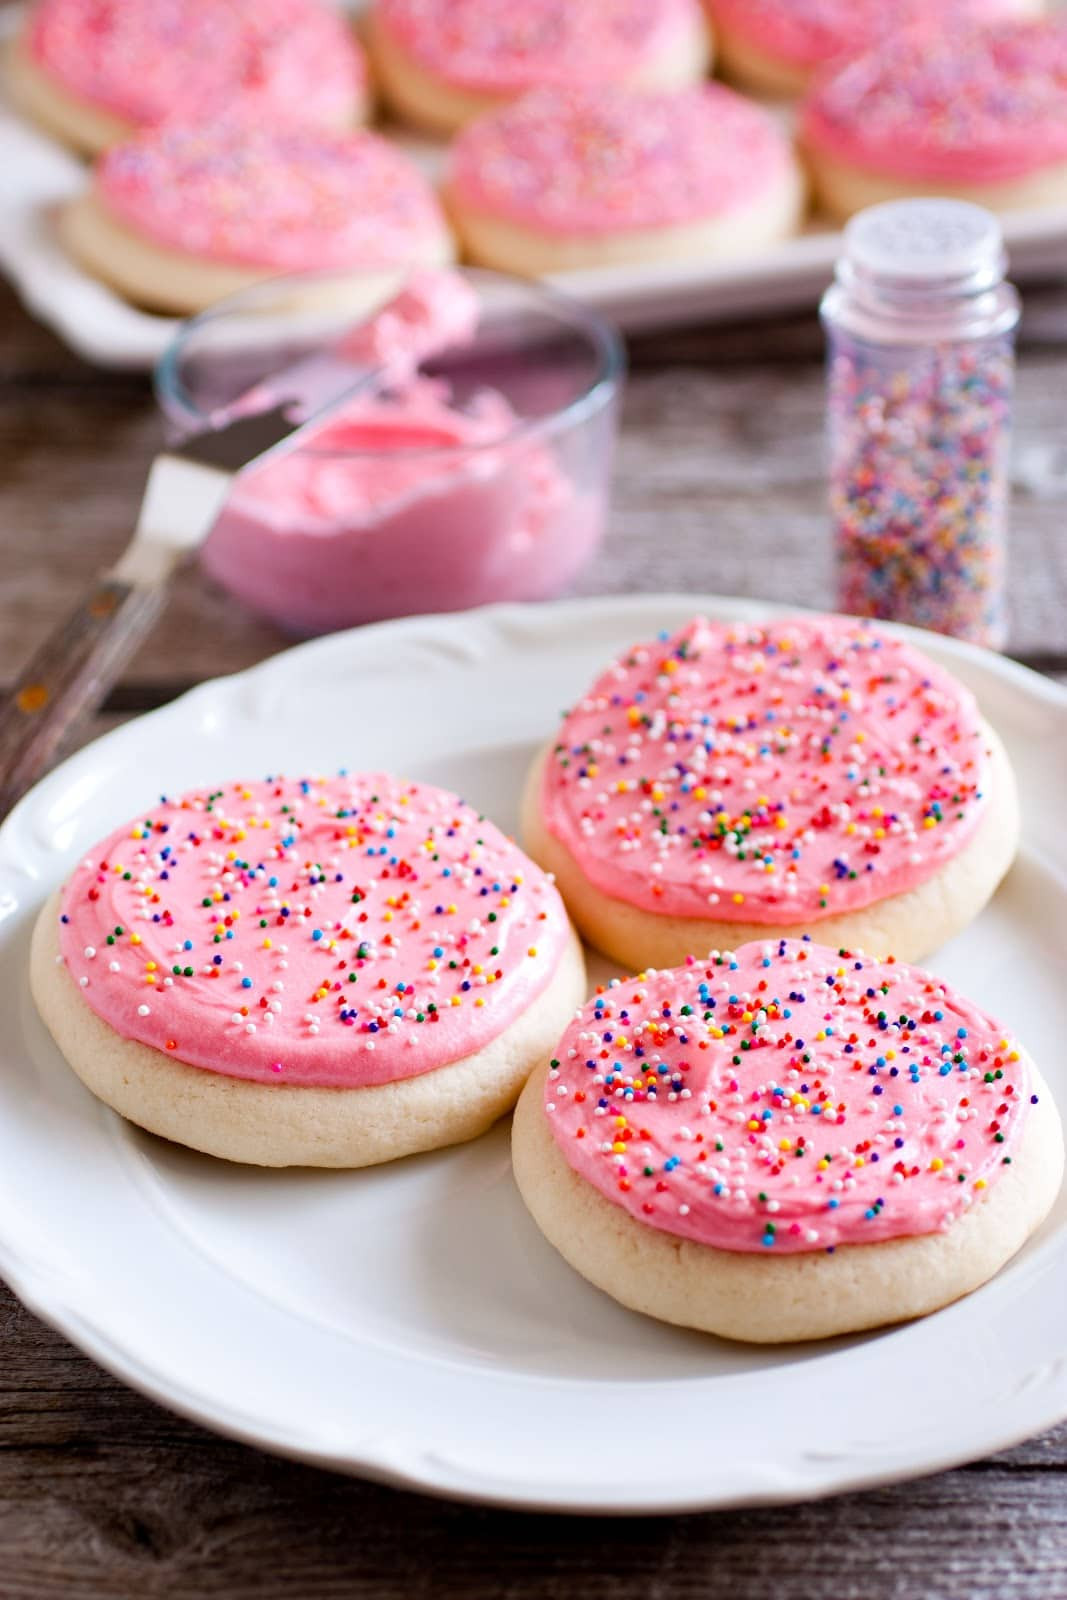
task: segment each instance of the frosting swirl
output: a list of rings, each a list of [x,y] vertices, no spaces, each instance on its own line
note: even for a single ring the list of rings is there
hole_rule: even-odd
[[[107,0],[38,0],[31,14],[26,39],[31,58],[74,95],[138,126],[173,116],[217,115],[221,108],[269,112],[271,117],[338,126],[355,119],[366,91],[366,67],[349,27],[333,8],[314,0]]]
[[[472,211],[562,234],[599,234],[699,222],[754,205],[760,191],[786,179],[792,162],[787,142],[774,120],[760,107],[718,84],[668,94],[593,88],[544,88],[475,121],[456,138],[450,160],[449,185],[457,200]]]
[[[915,22],[926,20],[953,29],[961,23],[999,20],[1026,14],[1032,8],[1028,0],[938,0],[933,9],[929,0],[810,0],[706,0],[714,21],[760,48],[802,69],[815,69],[839,57],[859,53],[875,39],[882,39]]]
[[[289,126],[262,126],[231,120],[208,124],[171,123],[142,133],[106,151],[96,171],[96,193],[110,215],[165,247],[199,257],[289,272],[393,267],[449,255],[449,232],[430,184],[400,149],[370,132],[339,133]]]
[[[1067,26],[1061,18],[935,33],[920,27],[886,39],[817,85],[803,110],[801,136],[812,148],[867,169],[924,180],[1007,181],[1067,160]]]
[[[525,0],[513,7],[487,0],[377,0],[377,20],[413,59],[448,83],[477,92],[512,95],[547,84],[612,83],[639,73],[650,59],[699,33],[702,18],[697,0],[587,0],[579,7],[570,0]]]
[[[724,922],[807,923],[864,906],[925,881],[965,846],[984,810],[988,755],[975,701],[966,689],[910,645],[864,621],[829,615],[751,624],[718,624],[698,618],[674,634],[633,648],[606,670],[565,719],[544,767],[540,802],[546,827],[567,847],[588,879],[605,894],[652,912]]]
[[[544,1101],[551,1132],[570,1167],[640,1223],[723,1250],[800,1252],[930,1233],[950,1227],[1010,1163],[1033,1096],[1028,1061],[1001,1026],[934,976],[892,961],[878,962],[796,939],[752,943],[706,962],[615,981],[586,1005],[566,1032],[545,1081]]]
[[[117,1032],[193,1065],[238,1079],[352,1088],[412,1077],[475,1053],[508,1027],[548,986],[570,935],[566,914],[551,880],[487,819],[446,791],[376,773],[227,784],[166,799],[108,837],[74,870],[62,894],[60,951],[87,1004]]]

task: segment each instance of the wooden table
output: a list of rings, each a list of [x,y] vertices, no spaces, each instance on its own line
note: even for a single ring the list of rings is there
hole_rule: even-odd
[[[534,1600],[684,1600],[720,1594],[743,1600],[1045,1600],[1067,1593],[1067,1426],[991,1460],[910,1485],[796,1508],[620,1522],[482,1512],[363,1484],[280,1461],[209,1435],[128,1392],[33,1318],[0,1286],[0,1600],[145,1596],[178,1600],[364,1597],[368,1600]],[[584,592],[715,591],[826,605],[831,591],[821,466],[821,340],[813,317],[650,338],[634,344],[609,546],[582,583]],[[0,292],[0,686],[89,579],[124,544],[159,431],[146,381],[138,376],[98,373],[73,358]],[[240,668],[285,646],[278,632],[239,613],[193,569],[184,575],[158,634],[113,693],[93,732],[169,699],[202,677]],[[1017,498],[1012,566],[1012,652],[1032,665],[1067,679],[1067,548],[1062,485]],[[1067,294],[1052,289],[1029,297],[1020,378],[1020,474],[1030,482],[1045,477],[1067,428]]]

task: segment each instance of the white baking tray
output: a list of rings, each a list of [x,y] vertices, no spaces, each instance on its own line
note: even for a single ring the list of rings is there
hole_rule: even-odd
[[[172,337],[177,319],[149,314],[127,303],[68,259],[56,236],[56,210],[88,181],[84,164],[19,117],[0,92],[0,269],[12,283],[30,312],[52,328],[78,355],[107,367],[150,368]],[[803,234],[746,257],[725,262],[701,261],[660,267],[636,266],[559,274],[551,281],[606,314],[628,331],[771,314],[813,307],[831,275],[840,244],[840,232],[817,219]],[[1067,205],[1010,215],[1004,221],[1012,272],[1018,282],[1067,272]],[[411,139],[402,141],[431,173],[440,168],[441,148]],[[10,30],[15,18],[0,18],[0,35]]]

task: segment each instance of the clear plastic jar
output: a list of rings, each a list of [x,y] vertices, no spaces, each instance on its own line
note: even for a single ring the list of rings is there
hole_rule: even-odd
[[[1018,295],[1004,279],[1005,257],[999,222],[979,206],[953,200],[917,199],[874,206],[849,222],[835,281],[824,297],[821,312],[828,339],[829,426],[831,505],[836,540],[838,608],[849,613],[907,622],[997,648],[1006,640],[1005,582],[1010,440]]]

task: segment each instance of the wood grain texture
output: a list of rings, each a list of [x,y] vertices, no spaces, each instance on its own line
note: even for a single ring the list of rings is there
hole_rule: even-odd
[[[0,1600],[282,1600],[715,1600],[1053,1600],[1067,1592],[1067,1425],[992,1460],[905,1486],[800,1507],[654,1520],[567,1519],[477,1511],[332,1476],[222,1441],[126,1390],[38,1322],[0,1286]],[[616,483],[616,507],[608,546],[582,582],[583,593],[712,589],[819,605],[829,602],[829,559],[821,473],[822,388],[820,335],[812,317],[659,336],[634,345]],[[49,627],[126,540],[159,429],[145,379],[91,371],[20,313],[0,289],[0,683],[8,683]],[[279,632],[236,611],[193,569],[183,574],[167,617],[85,736],[115,725],[207,675],[242,668],[287,644]],[[1067,678],[1067,557],[1063,488],[1046,484],[1016,498],[1012,571],[1013,649],[1036,666]],[[1067,298],[1058,290],[1029,297],[1020,378],[1020,460],[1032,480],[1034,459],[1057,464],[1067,372]],[[654,1460],[655,1419],[617,1419],[618,1428],[648,1434]]]
[[[634,347],[615,481],[615,506],[605,547],[579,584],[589,594],[669,590],[747,595],[818,606],[832,603],[831,559],[822,471],[823,386],[818,329],[806,318],[780,324],[644,339]],[[0,297],[0,526],[23,534],[5,562],[3,609],[0,618],[0,681],[9,681],[55,619],[123,548],[133,524],[146,471],[162,432],[144,379],[86,369]],[[241,612],[194,566],[183,572],[156,636],[130,666],[129,678],[144,685],[197,679],[247,666],[291,642],[275,628]],[[1067,554],[1063,489],[1057,494],[1018,493],[1013,521],[1011,601],[1013,651],[1067,651]],[[1028,452],[1056,453],[1063,439],[1062,385],[1067,359],[1046,329],[1046,342],[1026,347],[1020,371],[1017,431]]]
[[[6,1353],[0,1406],[0,1592],[6,1600],[102,1600],[136,1595],[174,1600],[317,1600],[343,1596],[380,1600],[698,1600],[822,1600],[1050,1600],[1067,1591],[1067,1427],[989,1462],[908,1485],[799,1507],[659,1519],[564,1518],[480,1511],[353,1481],[274,1459],[213,1437],[121,1389],[5,1296],[0,1297],[0,1346]]]

